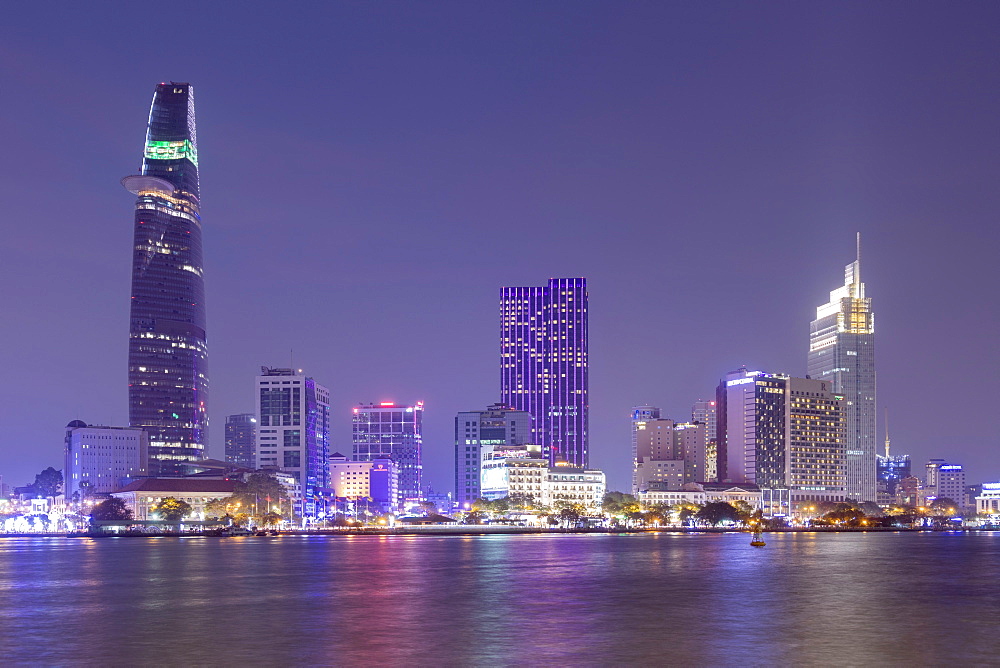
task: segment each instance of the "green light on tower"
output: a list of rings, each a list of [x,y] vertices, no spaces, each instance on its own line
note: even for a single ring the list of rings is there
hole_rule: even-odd
[[[144,153],[145,158],[159,160],[173,160],[187,158],[196,166],[198,165],[197,151],[193,143],[186,139],[181,141],[147,141]]]

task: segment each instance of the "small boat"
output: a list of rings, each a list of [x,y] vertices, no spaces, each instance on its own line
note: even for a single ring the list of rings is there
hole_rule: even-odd
[[[764,547],[766,543],[763,538],[762,532],[759,527],[754,530],[752,539],[750,545],[754,547]]]

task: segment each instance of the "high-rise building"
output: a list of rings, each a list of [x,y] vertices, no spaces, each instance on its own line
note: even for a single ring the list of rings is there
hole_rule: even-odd
[[[706,452],[706,460],[704,476],[704,481],[713,482],[717,480],[717,423],[716,400],[697,400],[692,407],[692,422],[705,424]]]
[[[533,436],[531,415],[525,411],[518,411],[502,404],[493,404],[485,410],[459,412],[455,419],[455,501],[463,508],[481,496],[481,479],[483,462],[496,446],[511,446],[528,444]]]
[[[130,426],[144,429],[149,435],[150,472],[154,475],[178,474],[178,461],[203,458],[206,446],[208,385],[205,298],[203,271],[197,147],[193,88],[190,84],[169,82],[156,85],[148,121],[141,174],[123,178],[122,185],[137,197],[135,209],[128,367]]]
[[[77,419],[67,424],[64,450],[65,460],[63,493],[68,501],[78,494],[78,500],[93,494],[107,494],[127,485],[134,479],[145,475],[148,461],[148,438],[146,432],[140,428],[96,426],[89,426]]]
[[[242,468],[254,468],[256,464],[256,440],[257,422],[255,414],[244,414],[227,415],[225,431],[225,460]]]
[[[703,423],[678,423],[666,418],[657,418],[644,421],[637,430],[637,444],[636,457],[633,473],[633,494],[650,490],[679,490],[688,482],[704,482],[706,449]]]
[[[294,476],[299,486],[293,500],[297,513],[305,517],[314,517],[323,510],[322,497],[323,490],[329,487],[329,468],[330,422],[329,390],[301,371],[289,368],[270,368],[262,365],[260,375],[256,377],[256,414],[258,418],[256,441],[256,469],[273,468]]]
[[[405,405],[383,401],[379,404],[362,404],[353,409],[353,461],[372,461],[380,459],[391,459],[398,467],[399,484],[398,489],[399,501],[402,506],[420,501],[422,489],[422,418],[424,407],[423,402],[418,402],[414,405]]]
[[[843,440],[844,421],[842,399],[831,391],[830,382],[748,370],[744,367],[727,375],[717,392],[719,460],[718,466],[720,481],[757,484],[764,493],[765,505],[775,511],[795,502],[839,501],[845,498],[845,462]]]
[[[551,464],[561,460],[586,469],[589,461],[588,434],[588,295],[585,278],[550,279],[548,285],[539,287],[505,287],[501,289],[500,300],[501,331],[500,336],[501,402],[518,410],[526,411],[533,416],[534,442],[540,445]]]
[[[631,410],[631,452],[633,468],[633,476],[632,480],[633,494],[638,491],[637,468],[638,453],[637,446],[637,432],[644,429],[647,421],[661,418],[661,408],[645,405],[643,406],[634,406]]]
[[[871,299],[865,296],[865,284],[861,281],[860,264],[860,234],[856,260],[846,267],[844,285],[831,292],[829,302],[817,308],[816,319],[811,322],[807,372],[810,378],[831,382],[833,392],[843,396],[846,423],[845,448],[847,472],[847,498],[861,501],[876,501],[876,382],[874,340],[874,319]]]
[[[963,466],[940,459],[930,459],[926,465],[926,477],[925,486],[929,494],[937,498],[944,498],[951,499],[960,507],[964,504],[965,496],[966,478]]]

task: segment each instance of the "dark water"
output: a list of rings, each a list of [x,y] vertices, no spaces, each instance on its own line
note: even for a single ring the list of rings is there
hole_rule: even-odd
[[[729,665],[983,665],[1000,663],[1000,534],[905,533],[901,534],[771,534],[766,549],[750,548],[746,534],[435,537],[298,537],[203,539],[0,539],[0,664],[91,665],[317,665]]]

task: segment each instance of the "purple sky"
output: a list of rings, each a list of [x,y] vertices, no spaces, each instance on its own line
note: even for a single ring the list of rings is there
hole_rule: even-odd
[[[499,398],[497,293],[501,285],[541,285],[550,277],[587,276],[591,310],[591,464],[606,469],[611,487],[625,488],[630,467],[628,408],[648,401],[679,420],[738,364],[804,375],[809,323],[853,258],[855,231],[863,233],[863,275],[875,304],[880,408],[888,407],[895,452],[965,463],[971,481],[1000,479],[999,439],[988,420],[1000,401],[992,373],[997,369],[1000,119],[1000,3],[675,3],[540,3],[169,3],[156,12],[144,4],[18,3],[7,8],[0,29],[0,103],[4,130],[2,287],[7,314],[0,322],[0,476],[21,485],[46,465],[61,467],[63,426],[72,419],[120,425],[127,421],[126,366],[133,199],[118,182],[138,168],[152,88],[161,80],[191,81],[196,87],[208,298],[212,422],[210,455],[222,457],[224,416],[253,409],[251,382],[260,365],[302,367],[333,391],[333,450],[350,451],[350,409],[357,401],[425,401],[425,480],[451,490],[454,413],[483,407]]]

